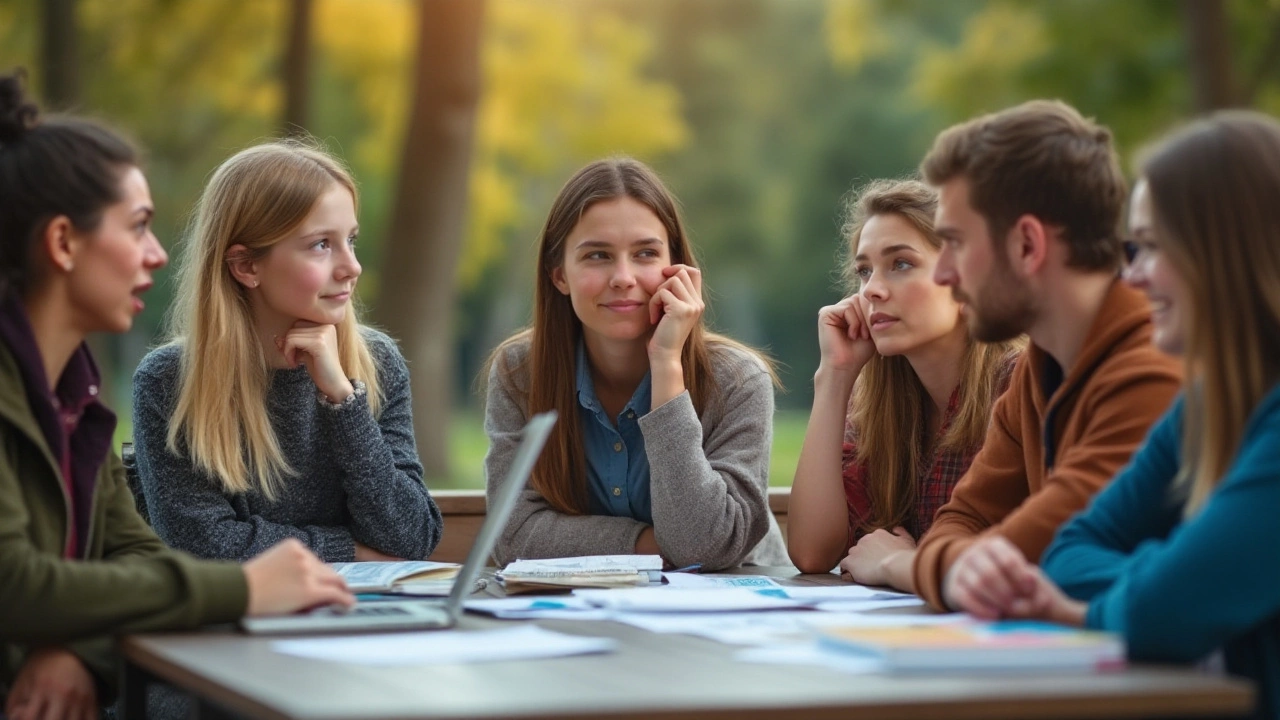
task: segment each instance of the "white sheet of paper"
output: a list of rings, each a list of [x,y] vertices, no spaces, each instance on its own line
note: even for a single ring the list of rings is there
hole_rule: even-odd
[[[549,597],[528,597],[488,598],[466,601],[465,609],[490,615],[502,619],[555,619],[600,620],[611,619],[611,613],[596,607],[581,598],[568,595]]]
[[[502,572],[534,574],[538,573],[561,574],[573,573],[580,574],[627,571],[661,571],[663,562],[659,555],[600,555],[574,557],[518,560],[507,565]]]
[[[667,587],[674,588],[699,588],[732,587],[761,588],[783,586],[771,577],[756,575],[732,576],[704,575],[689,573],[672,573],[663,573],[663,577],[667,580]]]
[[[816,665],[851,674],[870,674],[884,671],[883,662],[875,658],[861,657],[847,653],[840,653],[823,649],[815,642],[800,644],[764,646],[742,650],[735,654],[734,658],[739,661],[759,663]]]
[[[826,612],[862,612],[879,609],[888,608],[921,607],[925,605],[924,601],[917,597],[907,596],[909,597],[888,598],[871,600],[833,601],[819,602],[814,605],[815,609]]]
[[[596,606],[612,610],[639,612],[713,612],[797,608],[797,602],[786,598],[765,595],[751,589],[737,587],[698,589],[686,589],[663,587],[648,587],[610,590],[578,589],[573,594]]]
[[[612,620],[657,633],[684,634],[702,637],[731,645],[759,645],[809,639],[812,626],[804,620],[808,616],[819,614],[808,610],[796,611],[777,610],[769,612],[698,613],[694,614],[662,613],[614,613]]]
[[[452,631],[397,633],[330,638],[283,640],[272,643],[272,649],[278,653],[327,661],[381,666],[468,663],[546,658],[609,652],[616,648],[616,641],[610,638],[592,638],[553,632],[533,625],[523,625],[515,627],[475,632]]]
[[[807,602],[845,601],[863,601],[902,598],[917,598],[913,594],[874,588],[861,585],[848,584],[832,586],[786,586],[781,589],[790,598]]]

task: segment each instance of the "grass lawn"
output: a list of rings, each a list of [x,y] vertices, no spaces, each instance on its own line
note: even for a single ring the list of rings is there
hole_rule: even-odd
[[[450,441],[452,452],[453,471],[450,478],[433,480],[430,484],[431,488],[450,489],[484,488],[483,458],[487,448],[487,440],[483,432],[481,416],[477,412],[463,411],[455,415]],[[808,418],[807,412],[798,410],[779,410],[775,416],[774,434],[771,458],[770,484],[776,486],[790,486],[800,451]]]
[[[481,415],[475,411],[460,411],[455,415],[450,439],[453,469],[451,477],[431,480],[429,484],[432,489],[480,489],[484,487],[483,460],[487,447],[487,440],[483,432]],[[779,410],[775,416],[774,434],[771,461],[770,484],[776,486],[790,486],[802,444],[808,415],[802,410]],[[120,414],[115,436],[117,450],[120,442],[130,439],[132,432],[130,415],[125,412]]]

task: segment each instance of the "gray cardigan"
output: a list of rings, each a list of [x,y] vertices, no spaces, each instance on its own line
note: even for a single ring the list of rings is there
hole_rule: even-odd
[[[759,357],[727,345],[712,344],[711,358],[720,396],[710,398],[700,419],[687,391],[642,417],[639,422],[650,465],[651,498],[655,537],[667,560],[678,566],[700,563],[708,572],[741,564],[789,565],[781,534],[768,505],[767,486],[774,405],[772,381]],[[597,515],[569,516],[552,509],[538,492],[526,489],[493,554],[500,566],[514,559],[633,553],[635,542],[647,524],[633,518]],[[488,495],[491,502],[510,466],[522,427],[528,417],[527,398],[529,341],[511,343],[490,371],[484,424],[490,445],[485,461]],[[512,368],[511,378],[502,377],[501,367]],[[576,415],[559,422],[578,422]]]
[[[424,559],[434,550],[442,533],[442,518],[424,483],[414,438],[408,368],[393,339],[367,328],[363,332],[374,359],[385,398],[378,418],[374,418],[364,393],[338,407],[321,402],[305,367],[273,371],[266,405],[283,454],[297,475],[285,479],[280,496],[272,503],[256,490],[234,495],[225,494],[216,480],[196,470],[184,452],[177,456],[166,449],[167,427],[177,399],[181,345],[167,345],[146,355],[134,377],[134,438],[137,467],[154,530],[168,544],[201,557],[246,560],[289,536],[300,540],[327,562],[353,561],[355,541],[397,558]]]

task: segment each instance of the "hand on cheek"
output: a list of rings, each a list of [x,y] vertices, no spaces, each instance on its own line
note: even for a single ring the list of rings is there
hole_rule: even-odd
[[[699,320],[705,308],[702,298],[702,278],[698,269],[685,265],[673,265],[662,269],[665,280],[659,285],[649,302],[650,323],[657,325],[648,347],[651,360],[664,359],[678,359],[685,343]]]

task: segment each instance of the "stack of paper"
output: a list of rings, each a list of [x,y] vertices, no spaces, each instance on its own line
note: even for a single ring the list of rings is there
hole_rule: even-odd
[[[661,579],[662,559],[656,555],[606,555],[534,560],[519,560],[506,566],[497,576],[508,595],[538,590],[578,588],[612,588],[644,585]]]
[[[332,563],[331,567],[345,579],[351,592],[387,592],[400,590],[407,585],[422,583],[440,583],[449,581],[457,575],[460,565],[453,563],[426,561],[401,561],[397,562],[366,562]]]

